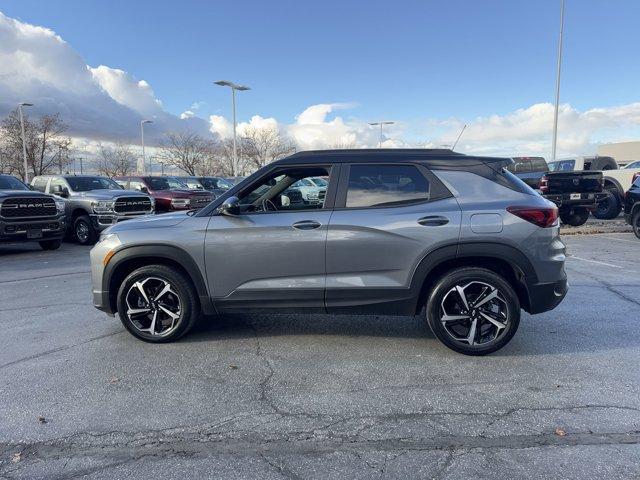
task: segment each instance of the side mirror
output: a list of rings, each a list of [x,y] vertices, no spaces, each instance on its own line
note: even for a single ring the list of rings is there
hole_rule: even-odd
[[[65,187],[60,186],[62,185],[55,185],[52,190],[51,194],[65,198],[69,196],[69,190]]]
[[[240,201],[237,196],[232,196],[227,198],[219,208],[219,212],[224,215],[235,216],[240,215]]]
[[[144,193],[149,193],[148,188],[145,186],[140,186],[136,189]]]

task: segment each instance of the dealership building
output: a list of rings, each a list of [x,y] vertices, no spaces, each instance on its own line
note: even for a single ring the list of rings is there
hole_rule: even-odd
[[[629,163],[632,161],[640,160],[640,141],[633,141],[631,142],[627,142],[603,144],[598,147],[598,156],[609,156],[614,158],[619,165],[624,165]]]

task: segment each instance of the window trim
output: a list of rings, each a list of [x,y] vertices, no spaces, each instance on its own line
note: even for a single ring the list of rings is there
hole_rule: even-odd
[[[410,162],[395,162],[383,163],[362,161],[360,162],[354,162],[344,163],[341,173],[334,208],[335,211],[348,210],[362,210],[377,209],[400,208],[430,203],[446,198],[453,197],[453,195],[443,183],[428,169],[423,165],[419,163]],[[429,182],[430,188],[429,190],[430,194],[428,199],[421,199],[411,200],[391,205],[383,205],[348,207],[346,205],[350,171],[352,166],[411,166],[416,168],[421,175]]]

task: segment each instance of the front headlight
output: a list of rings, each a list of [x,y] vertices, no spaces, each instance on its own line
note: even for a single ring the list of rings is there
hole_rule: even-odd
[[[97,243],[101,243],[108,240],[115,240],[118,238],[116,233],[109,233],[105,231],[106,232],[102,232]]]
[[[190,205],[190,199],[186,198],[178,198],[176,199],[172,199],[171,202],[172,207],[177,208],[188,208]]]
[[[66,201],[61,198],[54,198],[54,199],[56,206],[58,215],[59,214],[61,214],[65,212],[66,203],[64,202]]]
[[[114,205],[114,201],[110,200],[112,201],[102,201],[92,202],[92,207],[95,213],[109,213],[113,212]]]

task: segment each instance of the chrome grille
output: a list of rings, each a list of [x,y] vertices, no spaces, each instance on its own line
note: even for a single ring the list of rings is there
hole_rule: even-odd
[[[191,207],[194,208],[202,208],[209,204],[212,200],[213,198],[209,196],[194,196],[191,200]]]
[[[0,207],[0,216],[7,218],[16,218],[37,217],[54,216],[58,213],[54,199],[46,197],[16,197],[14,198],[8,198],[3,201]]]

